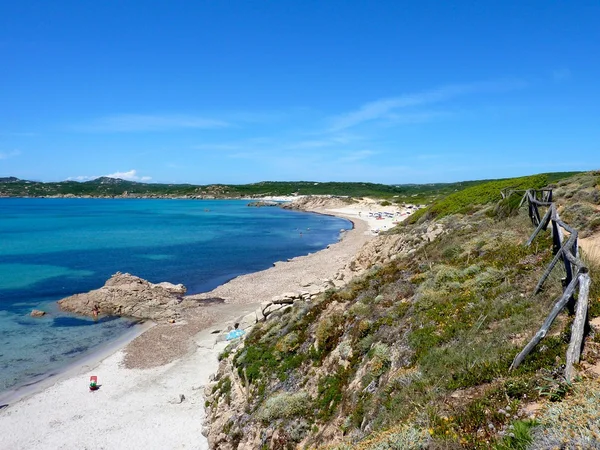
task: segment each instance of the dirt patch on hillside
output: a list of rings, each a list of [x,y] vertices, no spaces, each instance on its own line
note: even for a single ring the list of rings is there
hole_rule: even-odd
[[[579,239],[579,244],[584,254],[591,260],[597,263],[600,263],[600,232],[596,232],[586,238]]]

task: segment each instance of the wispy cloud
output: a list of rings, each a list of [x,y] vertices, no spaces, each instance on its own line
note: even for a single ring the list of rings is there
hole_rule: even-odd
[[[259,152],[252,151],[248,151],[246,152],[239,152],[228,154],[227,157],[233,159],[245,159],[256,160],[266,156],[263,153]]]
[[[99,177],[95,176],[90,176],[80,175],[78,176],[69,177],[65,180],[70,181],[80,181],[80,182],[84,181],[88,181]]]
[[[322,131],[314,134],[315,137],[311,139],[299,139],[295,138],[281,141],[278,145],[280,148],[288,150],[305,150],[318,149],[330,147],[336,147],[340,148],[363,141],[363,137],[355,134],[351,134],[343,132],[339,133],[323,133]]]
[[[364,104],[359,109],[334,117],[331,122],[330,131],[338,131],[347,129],[363,123],[380,119],[394,119],[395,111],[404,108],[433,104],[447,101],[460,96],[478,93],[507,91],[524,87],[526,83],[519,81],[498,81],[494,82],[483,82],[466,84],[450,85],[427,91],[382,99]],[[426,116],[421,116],[422,120]]]
[[[339,163],[352,163],[364,160],[371,157],[377,154],[378,152],[370,150],[362,150],[358,151],[352,152],[338,159]]]
[[[237,150],[243,148],[242,146],[238,144],[217,143],[215,144],[201,144],[192,146],[192,149],[198,150],[217,151],[222,151]]]
[[[36,135],[36,133],[30,132],[16,132],[0,131],[0,136],[11,137],[31,137]]]
[[[133,169],[125,172],[119,172],[119,171],[109,174],[97,176],[91,176],[81,175],[67,178],[67,180],[80,181],[87,181],[95,179],[101,177],[117,178],[132,181],[142,181],[140,182],[150,181],[152,178],[149,176],[138,176],[137,170]]]
[[[450,112],[444,111],[424,111],[426,112],[406,113],[389,113],[386,118],[389,124],[393,125],[396,124],[402,124],[425,123],[441,118],[446,118],[454,116],[455,114]]]
[[[22,153],[21,152],[20,150],[12,150],[14,151],[6,152],[0,152],[0,160],[7,159],[18,156]]]
[[[137,170],[133,169],[126,172],[116,172],[111,174],[103,175],[110,178],[118,178],[133,181],[148,181],[152,178],[148,176],[137,176]]]
[[[77,124],[69,128],[76,131],[98,133],[125,132],[164,131],[182,129],[211,129],[229,127],[229,123],[221,120],[189,115],[154,115],[132,114],[120,114],[99,118],[86,123]]]
[[[571,78],[571,71],[567,68],[561,68],[563,69],[554,70],[552,74],[553,80],[556,82],[560,82],[565,81]]]

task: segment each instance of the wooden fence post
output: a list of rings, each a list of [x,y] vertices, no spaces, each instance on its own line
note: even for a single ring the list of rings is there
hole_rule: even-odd
[[[533,349],[547,333],[551,325],[560,312],[564,307],[577,286],[579,280],[577,277],[572,280],[558,300],[540,329],[520,353],[515,358],[509,370],[515,369],[521,364],[524,359]]]
[[[577,302],[577,306],[576,315],[572,325],[571,340],[567,352],[566,358],[565,377],[567,382],[571,382],[573,377],[574,369],[573,365],[579,362],[580,358],[585,328],[587,322],[589,289],[590,285],[590,278],[587,273],[583,273],[578,276],[579,280],[579,292]]]
[[[563,308],[567,307],[570,315],[576,315],[573,321],[571,339],[566,357],[565,377],[568,382],[572,380],[574,372],[574,364],[578,363],[581,355],[583,340],[589,329],[588,317],[589,289],[591,283],[587,268],[579,257],[578,238],[578,232],[560,219],[556,206],[552,201],[552,189],[540,189],[538,201],[538,191],[530,189],[523,196],[520,207],[527,198],[530,219],[536,228],[532,235],[527,242],[529,246],[542,229],[546,230],[551,221],[552,230],[554,258],[544,272],[535,289],[534,295],[539,292],[558,261],[562,259],[564,265],[566,276],[563,280],[563,292],[539,330],[520,353],[514,359],[509,370],[516,369],[533,349],[547,333],[552,323]],[[547,206],[548,210],[541,221],[538,206]],[[571,234],[564,243],[563,229]],[[578,285],[579,291],[576,300],[574,293]]]

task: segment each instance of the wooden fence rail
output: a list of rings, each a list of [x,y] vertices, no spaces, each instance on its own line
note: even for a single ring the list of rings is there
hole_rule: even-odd
[[[570,383],[574,374],[574,364],[579,363],[585,330],[588,326],[588,308],[590,280],[588,269],[579,257],[578,246],[578,232],[560,219],[556,206],[552,201],[552,189],[532,190],[516,190],[506,189],[501,192],[502,198],[507,198],[512,195],[524,193],[519,206],[527,202],[530,219],[536,228],[526,244],[530,246],[540,231],[546,230],[550,223],[552,227],[553,247],[554,257],[539,281],[533,294],[538,294],[558,261],[562,260],[566,275],[563,281],[564,290],[562,294],[557,300],[552,310],[539,330],[513,361],[510,370],[517,368],[538,343],[544,338],[553,322],[563,308],[567,307],[570,315],[575,315],[572,327],[571,338],[566,357],[565,378]],[[544,216],[540,217],[539,207],[548,207]],[[569,233],[568,240],[564,240],[564,231]],[[579,288],[576,300],[574,293]]]

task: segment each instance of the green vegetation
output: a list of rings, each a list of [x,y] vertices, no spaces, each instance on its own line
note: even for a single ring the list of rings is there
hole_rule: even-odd
[[[520,198],[512,198],[498,204],[500,191],[506,188],[523,189],[542,188],[555,181],[571,177],[578,172],[559,172],[557,173],[542,174],[524,177],[488,181],[475,184],[436,201],[427,208],[418,211],[410,217],[409,223],[414,223],[423,218],[429,219],[442,217],[452,214],[470,214],[478,210],[481,205],[492,204],[497,204],[496,215],[502,217],[510,215],[517,208]]]
[[[600,230],[600,172],[592,172],[577,175],[572,178],[559,181],[556,186],[554,192],[556,198],[563,199],[568,199],[564,208],[561,212],[561,218],[577,228],[581,237],[585,237],[594,232]]]
[[[538,425],[538,422],[534,420],[517,420],[510,425],[505,432],[501,441],[494,446],[494,450],[527,450],[528,446],[532,443],[533,439],[531,435],[532,428]]]
[[[568,314],[563,312],[540,343],[517,370],[507,371],[512,361],[545,318],[562,288],[560,267],[553,272],[543,292],[533,297],[532,291],[553,254],[550,231],[542,231],[532,246],[523,245],[533,230],[526,209],[505,201],[499,209],[499,189],[509,186],[525,188],[558,181],[558,176],[536,176],[475,185],[432,204],[428,216],[398,229],[411,251],[398,252],[394,261],[377,267],[340,289],[328,291],[311,303],[299,301],[278,319],[258,324],[229,359],[240,377],[249,381],[249,400],[241,420],[279,431],[276,448],[294,448],[300,441],[303,447],[372,450],[402,448],[532,449],[553,448],[600,448],[600,431],[597,424],[599,392],[595,381],[580,380],[568,385],[561,377],[570,334]],[[576,185],[589,185],[586,203],[600,190],[597,174],[591,173],[560,180],[557,190],[574,193],[562,206],[566,212],[571,204],[583,202]],[[590,291],[590,317],[600,316],[600,265],[590,258],[592,285]],[[586,346],[590,363],[600,355],[600,333],[592,333]],[[534,402],[546,405],[533,420],[523,409]],[[433,240],[423,237],[434,221],[444,232]],[[344,443],[326,447],[327,439],[334,435]],[[478,194],[482,199],[467,208],[468,201]],[[301,427],[302,433],[285,432]]]
[[[545,175],[536,175],[534,176],[491,181],[470,187],[450,195],[439,201],[435,202],[426,209],[418,211],[411,218],[411,222],[415,222],[425,215],[428,218],[438,217],[439,218],[452,214],[467,214],[475,212],[478,206],[498,202],[499,192],[503,189],[508,188],[521,189],[536,188],[541,188],[547,185],[549,178]]]
[[[529,447],[533,450],[552,448],[558,448],[573,449],[577,448],[588,449],[600,449],[600,423],[598,419],[600,415],[600,392],[597,382],[592,382],[577,388],[567,401],[551,403],[543,415],[538,419],[539,423],[531,432],[533,436],[533,445]]]
[[[383,184],[355,182],[313,182],[309,181],[287,182],[275,182],[267,181],[243,185],[203,185],[142,183],[104,177],[84,182],[69,181],[44,183],[11,178],[0,178],[0,196],[17,197],[72,196],[112,197],[125,195],[135,197],[191,197],[232,198],[270,195],[274,196],[298,194],[303,195],[333,195],[355,197],[372,197],[384,199],[391,202],[421,204],[430,202],[466,188],[484,183],[486,180],[451,183],[389,185]]]
[[[310,403],[311,399],[307,393],[302,391],[295,393],[288,393],[284,392],[269,398],[258,413],[258,418],[265,422],[270,422],[278,419],[295,417],[306,413],[310,408]]]

